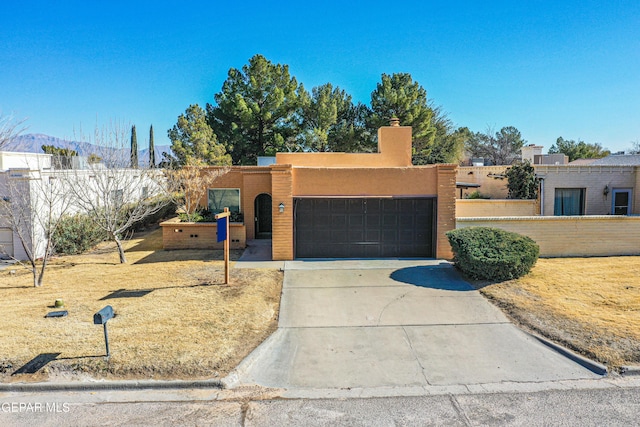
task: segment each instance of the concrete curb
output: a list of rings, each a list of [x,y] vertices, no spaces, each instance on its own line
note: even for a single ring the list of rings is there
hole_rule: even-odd
[[[609,369],[604,365],[591,360],[585,357],[575,353],[568,349],[543,337],[530,332],[525,332],[528,334],[550,348],[595,373],[599,375],[607,375]]]
[[[622,366],[620,370],[621,375],[624,376],[640,376],[640,366]]]
[[[185,381],[179,380],[172,381],[152,380],[128,381],[108,381],[103,381],[71,382],[57,383],[53,382],[47,383],[0,383],[0,392],[33,392],[56,391],[92,391],[115,390],[167,389],[206,389],[211,388],[220,389],[224,388],[222,381],[218,380]]]

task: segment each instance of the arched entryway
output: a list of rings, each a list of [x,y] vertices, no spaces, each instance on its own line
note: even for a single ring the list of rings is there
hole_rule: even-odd
[[[254,203],[255,219],[255,239],[272,239],[272,197],[268,194],[264,193],[258,195],[255,199]]]

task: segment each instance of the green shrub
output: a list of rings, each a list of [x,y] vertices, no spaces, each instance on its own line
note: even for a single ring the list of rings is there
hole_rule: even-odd
[[[495,228],[485,227],[472,227],[453,230],[446,233],[453,250],[455,265],[467,275],[475,279],[506,280],[518,278],[528,273],[536,262],[539,255],[539,246],[529,237]]]
[[[83,253],[102,241],[106,239],[106,233],[96,225],[94,221],[87,215],[81,214],[77,214],[72,216],[66,216],[62,218],[51,238],[56,254],[76,254]]]
[[[465,197],[468,199],[490,199],[490,196],[482,194],[480,191],[477,190],[472,192]]]
[[[207,209],[203,209],[190,215],[191,219],[190,221],[188,214],[182,213],[178,214],[178,216],[182,222],[216,222],[215,215],[217,214]],[[230,223],[244,223],[244,217],[242,212],[236,212],[232,211],[230,214]]]

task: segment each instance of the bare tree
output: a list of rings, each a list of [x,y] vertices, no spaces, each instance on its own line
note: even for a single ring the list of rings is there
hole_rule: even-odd
[[[3,194],[0,204],[0,216],[11,228],[23,247],[28,263],[28,269],[33,273],[33,282],[35,287],[42,286],[45,272],[49,260],[55,250],[54,241],[50,238],[59,226],[61,218],[71,209],[71,200],[61,180],[57,179],[56,173],[51,171],[44,172],[42,168],[38,166],[37,170],[11,170],[3,173],[0,177],[0,187]]]
[[[217,178],[225,174],[229,171],[229,167],[205,167],[203,163],[197,161],[192,158],[188,160],[186,165],[178,169],[169,169],[165,171],[166,176],[173,199],[175,201],[178,211],[185,214],[187,221],[194,221],[197,213],[203,202],[206,196],[208,188],[214,183]]]
[[[0,149],[18,135],[24,130],[23,123],[24,125],[25,120],[15,120],[12,115],[4,115],[0,114]]]
[[[130,169],[130,154],[128,144],[128,126],[111,125],[106,128],[96,128],[92,143],[100,152],[95,154],[94,159],[101,158],[101,162],[87,162],[83,169],[70,171],[65,178],[72,184],[69,188],[78,210],[88,214],[99,227],[106,232],[108,239],[115,242],[121,263],[127,263],[122,241],[133,225],[163,208],[170,200],[165,177],[159,169]]]

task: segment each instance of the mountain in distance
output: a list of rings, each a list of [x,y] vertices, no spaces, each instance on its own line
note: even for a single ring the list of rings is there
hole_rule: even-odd
[[[75,151],[82,156],[87,156],[91,154],[95,154],[100,155],[106,148],[86,142],[70,141],[42,134],[26,134],[20,135],[14,138],[0,149],[2,151],[36,153],[43,153],[42,145],[52,145],[59,148],[67,148]],[[143,167],[148,165],[149,159],[149,148],[147,147],[138,151],[139,166]],[[169,145],[155,145],[155,159],[156,163],[160,163],[163,152],[171,153]],[[128,158],[129,146],[119,149],[128,152],[122,154]]]

